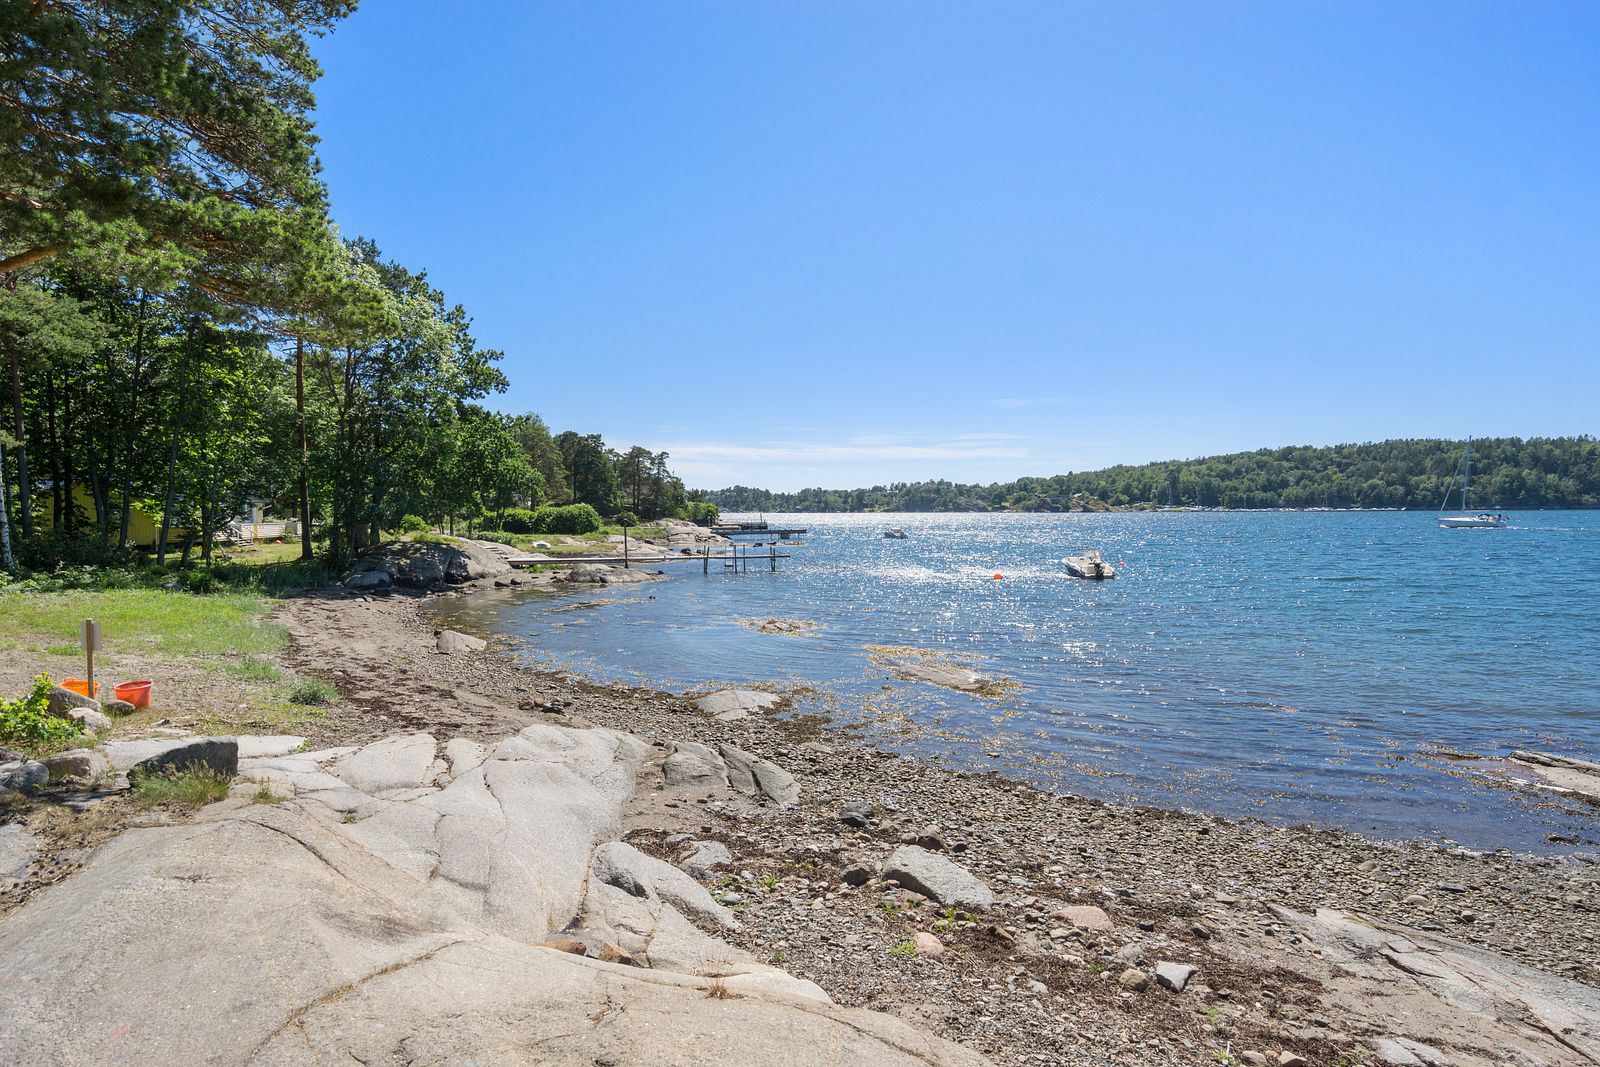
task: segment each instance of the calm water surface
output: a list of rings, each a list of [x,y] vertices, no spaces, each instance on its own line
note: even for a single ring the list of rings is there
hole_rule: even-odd
[[[1447,838],[1477,847],[1558,851],[1565,835],[1592,849],[1598,832],[1593,817],[1482,785],[1453,754],[1498,755],[1526,746],[1600,759],[1600,512],[1519,512],[1508,530],[1439,531],[1427,513],[767,516],[811,531],[792,559],[735,575],[674,564],[669,583],[448,605],[452,618],[519,638],[529,662],[599,679],[687,689],[725,681],[814,687],[799,706],[868,725],[882,741],[1089,795],[1340,827],[1381,836]],[[935,648],[1018,685],[1003,697],[986,699],[896,679],[872,660],[868,645]],[[1116,581],[1092,583],[1066,577],[1059,557],[1089,546],[1120,565]],[[767,615],[812,620],[820,627],[807,637],[761,635],[733,620]],[[905,528],[908,541],[882,539],[887,524]]]

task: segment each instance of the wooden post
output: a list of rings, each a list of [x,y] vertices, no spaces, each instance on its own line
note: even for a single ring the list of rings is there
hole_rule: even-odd
[[[81,627],[80,634],[81,642],[86,655],[86,670],[88,695],[91,699],[95,699],[96,690],[94,668],[94,654],[99,634],[98,624],[92,619],[85,619]]]
[[[703,574],[709,574],[709,544],[703,548]]]
[[[628,535],[628,528],[625,524],[622,528],[624,540],[624,565],[625,569],[629,569],[630,565],[629,560]]]
[[[774,545],[769,544],[769,560],[771,572],[775,573],[776,567],[776,555]]]

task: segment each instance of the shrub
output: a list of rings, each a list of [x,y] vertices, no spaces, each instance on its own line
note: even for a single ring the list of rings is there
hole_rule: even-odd
[[[318,706],[332,703],[338,699],[338,692],[331,684],[319,678],[309,677],[300,679],[291,688],[287,697],[291,703],[303,706]]]
[[[631,528],[639,525],[639,518],[635,513],[625,510],[617,513],[612,520],[614,524],[626,528]]]
[[[533,528],[532,532],[538,534],[584,534],[598,531],[603,525],[600,515],[590,504],[572,504],[558,507],[541,507],[534,513]]]
[[[704,501],[688,501],[688,520],[703,525],[713,525],[720,516],[720,510],[717,505]]]
[[[181,769],[173,768],[157,773],[140,775],[131,782],[134,802],[143,807],[169,807],[196,809],[227,797],[231,780],[205,765],[192,765]]]
[[[18,744],[32,749],[45,748],[58,748],[75,740],[84,730],[78,722],[51,715],[47,709],[48,696],[54,684],[47,674],[40,674],[35,680],[29,692],[19,700],[12,701],[0,699],[0,740],[9,744]]]
[[[431,528],[429,523],[419,516],[408,514],[402,517],[400,524],[400,531],[407,533],[415,533],[426,532]]]
[[[514,535],[491,530],[478,531],[476,540],[487,541],[512,546],[516,546],[518,542]]]
[[[177,580],[181,588],[188,592],[200,594],[208,594],[214,591],[219,584],[217,575],[208,567],[203,567],[179,572]]]
[[[506,508],[499,528],[507,533],[528,534],[536,532],[534,527],[538,513],[531,509],[515,507]]]

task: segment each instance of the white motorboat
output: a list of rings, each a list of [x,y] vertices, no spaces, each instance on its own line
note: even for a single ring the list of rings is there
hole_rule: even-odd
[[[1081,555],[1064,557],[1062,561],[1069,574],[1075,577],[1094,580],[1114,578],[1116,574],[1114,567],[1103,560],[1098,550],[1090,550]]]

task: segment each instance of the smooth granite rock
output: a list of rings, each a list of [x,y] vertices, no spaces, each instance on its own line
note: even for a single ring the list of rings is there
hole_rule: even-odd
[[[922,894],[939,903],[983,908],[993,905],[996,900],[995,894],[966,868],[938,854],[914,845],[907,845],[896,849],[884,866],[883,877],[897,882],[903,887]]]
[[[761,711],[778,703],[780,699],[778,695],[762,691],[746,689],[729,689],[710,693],[696,699],[694,703],[700,709],[719,718],[726,714],[742,712],[747,714]]]
[[[691,742],[673,742],[669,755],[663,763],[662,770],[667,785],[677,787],[715,789],[729,787],[729,770],[723,759],[707,745]]]
[[[97,851],[83,870],[35,895],[0,926],[0,1061],[17,1067],[102,1062],[284,1065],[367,1062],[628,1064],[646,1067],[746,1063],[775,1067],[831,1062],[916,1067],[977,1067],[983,1058],[885,1015],[832,1005],[817,986],[773,968],[695,927],[672,902],[704,911],[705,890],[672,867],[614,842],[647,745],[627,734],[536,725],[491,747],[477,766],[463,745],[444,760],[459,771],[442,786],[368,794],[356,782],[391,786],[404,778],[377,768],[433,766],[430,738],[427,764],[395,751],[421,747],[414,735],[332,758],[300,753],[247,760],[250,773],[271,774],[294,797],[291,803],[216,805],[179,824],[129,830]],[[323,799],[365,798],[353,824]],[[604,945],[628,967],[579,954],[590,944]]]
[[[456,654],[476,652],[484,650],[487,646],[487,642],[482,639],[451,630],[445,629],[438,634],[436,640],[437,651],[444,654]]]

